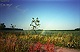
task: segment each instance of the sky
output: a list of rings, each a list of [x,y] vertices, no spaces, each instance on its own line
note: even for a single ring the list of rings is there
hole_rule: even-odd
[[[10,24],[16,25],[16,28],[21,28],[25,30],[29,30],[33,27],[30,27],[30,25],[33,17],[34,18],[36,19],[38,17],[40,21],[40,27],[38,27],[39,29],[48,30],[71,30],[76,28],[80,28],[80,1],[78,0],[13,0],[15,1],[11,0],[0,0],[0,23],[5,23],[6,27],[9,28],[10,28]]]

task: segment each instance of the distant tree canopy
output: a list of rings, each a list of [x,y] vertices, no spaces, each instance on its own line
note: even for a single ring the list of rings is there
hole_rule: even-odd
[[[80,31],[80,28],[76,28],[75,30]]]
[[[4,23],[0,23],[0,29],[4,29],[6,26]]]

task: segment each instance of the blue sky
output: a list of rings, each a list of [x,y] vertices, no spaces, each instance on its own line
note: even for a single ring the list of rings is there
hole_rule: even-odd
[[[16,0],[18,1],[14,0],[15,1],[9,0],[9,2],[5,1],[7,2],[0,2],[0,23],[6,23],[4,24],[8,27],[10,27],[10,24],[12,24],[16,25],[16,28],[23,28],[25,30],[31,29],[30,25],[32,18],[32,17],[36,18],[38,17],[40,21],[40,25],[41,24],[39,28],[39,29],[50,30],[69,30],[74,29],[80,27],[80,1],[78,0],[72,0],[74,1],[70,0]]]

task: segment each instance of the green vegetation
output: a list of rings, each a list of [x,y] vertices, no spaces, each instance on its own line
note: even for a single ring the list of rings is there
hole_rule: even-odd
[[[4,23],[0,23],[0,29],[2,29],[6,27]]]
[[[32,46],[36,44],[37,42],[41,42],[38,44],[43,45],[41,44],[46,45],[47,45],[47,44],[49,40],[49,44],[52,45],[63,47],[73,48],[78,49],[80,48],[80,31],[36,31],[37,33],[36,35],[34,31],[25,31],[19,32],[21,31],[16,32],[10,31],[11,32],[5,31],[7,32],[0,32],[0,43],[1,41],[0,46],[0,52],[11,52],[9,51],[18,52],[26,52],[24,51],[29,52],[31,51],[29,51],[30,49],[31,44]]]

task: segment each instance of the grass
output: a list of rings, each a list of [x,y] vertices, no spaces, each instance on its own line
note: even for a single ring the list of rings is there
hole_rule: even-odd
[[[0,32],[0,43],[1,41],[0,46],[0,52],[47,52],[45,51],[49,52],[53,51],[52,52],[54,51],[54,47],[56,46],[65,47],[71,48],[78,49],[80,48],[80,34],[79,36],[80,31],[70,31],[72,32],[68,31],[64,31],[66,32],[62,31],[56,32],[54,34],[54,31],[43,33],[45,32],[41,33],[43,32],[40,32],[36,34],[28,31],[29,32]]]

